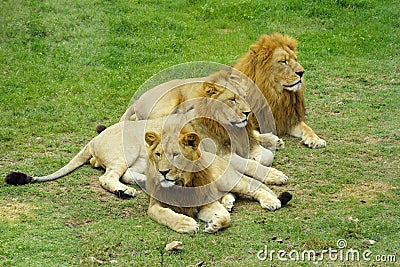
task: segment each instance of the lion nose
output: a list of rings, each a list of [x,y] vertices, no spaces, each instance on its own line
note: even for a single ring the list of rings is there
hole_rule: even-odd
[[[304,70],[302,71],[296,71],[295,73],[301,78],[303,76],[304,72]]]
[[[247,119],[248,115],[249,117],[250,111],[245,111],[247,112],[242,112],[246,117]]]
[[[162,170],[159,171],[165,178],[166,176],[170,171],[170,169],[166,170],[160,171]]]

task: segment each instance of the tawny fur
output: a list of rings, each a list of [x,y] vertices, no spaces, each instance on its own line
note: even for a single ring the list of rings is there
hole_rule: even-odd
[[[192,218],[197,218],[207,222],[204,232],[213,233],[228,226],[230,222],[230,215],[222,204],[218,201],[221,197],[225,199],[225,194],[229,191],[254,199],[258,200],[264,209],[275,210],[286,204],[291,198],[291,193],[283,192],[278,198],[269,188],[260,182],[253,179],[234,170],[227,161],[219,157],[199,149],[200,137],[191,130],[190,124],[180,129],[179,148],[173,135],[163,136],[163,141],[158,133],[147,132],[146,137],[148,160],[146,171],[147,178],[146,185],[146,191],[149,195],[150,200],[148,212],[149,216],[158,223],[165,225],[180,233],[194,233],[198,231],[198,223]],[[174,165],[182,161],[183,157],[187,159],[184,168]],[[179,126],[174,129],[166,129],[167,133],[179,131]],[[195,188],[195,191],[187,192],[188,188]],[[234,200],[228,204],[233,205]]]
[[[291,131],[297,124],[305,119],[305,112],[303,92],[305,88],[304,81],[302,85],[302,89],[295,92],[291,92],[277,87],[272,75],[275,71],[272,67],[272,56],[275,50],[280,47],[286,47],[296,53],[297,47],[297,41],[291,37],[276,33],[271,35],[263,35],[256,43],[251,46],[249,51],[237,61],[233,67],[242,72],[255,82],[266,98],[273,113],[278,134],[290,134]]]

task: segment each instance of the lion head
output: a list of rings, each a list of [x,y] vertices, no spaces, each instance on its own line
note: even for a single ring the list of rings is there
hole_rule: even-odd
[[[154,132],[145,132],[145,140],[148,146],[148,159],[155,171],[154,178],[157,180],[154,182],[162,187],[167,188],[174,185],[186,187],[189,186],[193,186],[192,173],[187,170],[192,169],[191,164],[200,158],[201,153],[198,147],[200,142],[200,138],[196,133],[190,132],[181,134],[178,141],[174,140],[175,135],[165,136],[163,142],[161,142],[161,136]],[[182,162],[185,162],[185,166],[182,166]]]
[[[236,90],[226,88],[215,83],[209,82],[204,82],[203,84],[204,102],[202,102],[203,107],[198,110],[206,114],[200,114],[203,115],[210,115],[210,119],[211,118],[217,121],[221,124],[225,126],[232,126],[242,128],[246,126],[251,111],[250,107],[244,98],[244,91],[240,92]]]
[[[183,127],[180,132],[172,131],[168,127],[164,130],[162,136],[154,132],[145,132],[145,138],[148,156],[146,173],[147,177],[146,184],[146,191],[152,198],[157,200],[167,206],[174,207],[173,209],[191,216],[196,212],[196,208],[207,203],[214,201],[222,196],[217,187],[212,183],[218,178],[209,167],[213,158],[206,159],[202,157],[202,153],[199,147],[200,143],[200,138],[196,133],[188,131],[186,127]]]
[[[246,75],[255,82],[266,98],[274,116],[276,126],[278,134],[288,133],[293,126],[304,120],[305,113],[303,92],[305,87],[304,82],[304,69],[298,62],[296,53],[297,45],[297,41],[291,37],[277,33],[269,35],[262,35],[256,43],[250,46],[249,51],[240,59],[234,67]]]
[[[228,88],[219,84],[206,81],[203,83],[202,94],[200,97],[187,101],[183,104],[188,105],[192,105],[196,118],[189,123],[193,127],[194,131],[202,135],[207,136],[214,140],[218,140],[218,145],[219,153],[229,153],[233,150],[240,155],[247,155],[249,150],[249,140],[246,127],[248,123],[251,113],[251,109],[245,98],[245,93],[233,88]],[[207,146],[206,151],[213,151],[213,148]]]

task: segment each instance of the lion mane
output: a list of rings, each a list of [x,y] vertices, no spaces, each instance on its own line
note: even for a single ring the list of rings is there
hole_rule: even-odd
[[[272,111],[274,117],[278,135],[283,134],[289,134],[293,128],[305,119],[305,109],[303,92],[305,88],[303,81],[300,89],[295,91],[285,90],[277,79],[276,74],[277,70],[274,67],[274,56],[282,51],[289,51],[290,56],[295,55],[297,48],[297,41],[292,37],[276,33],[269,35],[262,35],[258,41],[250,47],[249,51],[239,59],[234,67],[249,77],[261,90],[268,102]]]

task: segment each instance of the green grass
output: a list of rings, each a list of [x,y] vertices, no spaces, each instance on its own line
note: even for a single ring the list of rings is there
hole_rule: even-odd
[[[97,123],[111,124],[117,122],[127,106],[136,89],[155,73],[176,64],[199,60],[233,64],[261,34],[277,31],[292,35],[299,40],[299,58],[306,71],[308,89],[306,93],[307,121],[329,144],[325,149],[311,150],[302,146],[296,139],[284,136],[287,149],[277,152],[275,166],[290,176],[290,182],[285,186],[272,188],[277,192],[288,190],[295,195],[289,206],[276,212],[264,212],[256,202],[240,200],[232,214],[232,227],[214,235],[200,233],[194,236],[180,235],[152,221],[146,216],[147,200],[143,192],[132,200],[121,200],[102,189],[97,180],[100,172],[87,166],[58,181],[17,187],[0,184],[0,266],[96,266],[91,257],[107,262],[109,266],[180,266],[195,265],[203,261],[209,266],[311,266],[310,262],[259,261],[256,253],[267,245],[269,249],[291,251],[335,249],[337,239],[347,239],[348,247],[362,251],[369,249],[373,255],[397,255],[397,266],[400,261],[400,191],[399,187],[400,109],[400,3],[394,0],[232,1],[52,1],[37,1],[5,0],[0,2],[0,176],[17,169],[37,176],[53,171],[68,161],[95,133],[94,129]],[[181,240],[186,247],[180,253],[165,253],[164,245],[174,240]],[[360,266],[381,264],[376,262],[346,262],[325,260],[324,265],[341,266],[345,264]],[[366,240],[378,241],[373,245],[367,245]]]

